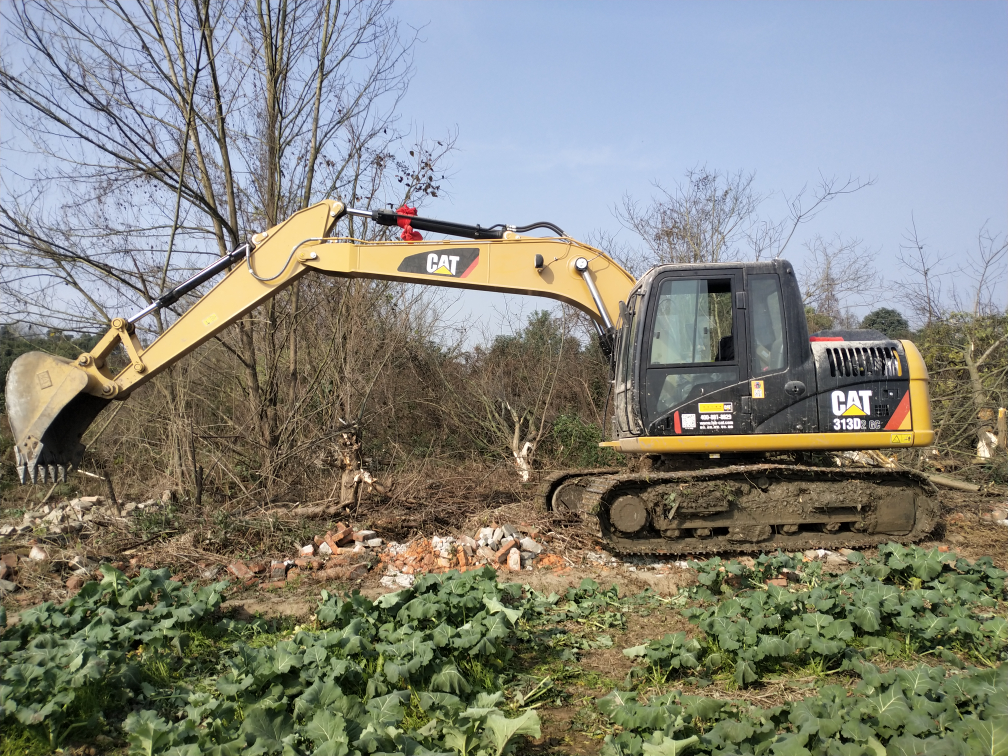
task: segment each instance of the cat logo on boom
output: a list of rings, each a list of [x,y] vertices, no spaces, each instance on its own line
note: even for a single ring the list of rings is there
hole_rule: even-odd
[[[398,268],[399,272],[426,274],[466,279],[476,267],[479,260],[479,248],[452,248],[439,251],[426,252],[411,255],[404,258]]]
[[[832,392],[831,397],[832,410],[834,415],[833,430],[866,430],[868,426],[865,418],[870,415],[872,390],[853,390],[846,392],[838,390]]]

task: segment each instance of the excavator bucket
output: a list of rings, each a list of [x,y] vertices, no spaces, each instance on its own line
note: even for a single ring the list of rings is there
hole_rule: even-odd
[[[80,438],[109,400],[86,393],[88,375],[71,360],[40,352],[30,352],[17,357],[9,370],[6,383],[6,408],[15,443],[16,466],[22,485],[28,478],[34,483],[64,481],[67,470],[79,465],[85,448]]]

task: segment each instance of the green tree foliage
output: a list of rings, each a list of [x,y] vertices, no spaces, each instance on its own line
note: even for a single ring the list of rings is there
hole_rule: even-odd
[[[866,315],[862,321],[861,327],[865,329],[874,329],[880,331],[888,337],[894,339],[906,338],[910,331],[908,323],[901,313],[891,308],[879,308]]]
[[[815,306],[807,305],[805,308],[805,312],[809,334],[813,334],[820,331],[832,329],[834,326],[834,322],[833,318],[825,314],[817,313]]]

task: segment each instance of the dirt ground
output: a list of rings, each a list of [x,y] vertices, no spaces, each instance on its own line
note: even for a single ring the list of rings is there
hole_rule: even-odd
[[[290,580],[281,588],[242,587],[224,568],[235,558],[265,560],[292,557],[291,547],[278,538],[262,544],[268,551],[250,552],[248,539],[239,531],[221,540],[206,537],[206,531],[180,530],[178,523],[167,538],[155,536],[144,542],[137,533],[109,532],[87,541],[69,539],[42,543],[50,553],[50,562],[19,562],[18,591],[0,597],[12,623],[21,610],[45,601],[63,602],[70,594],[66,586],[69,556],[81,553],[128,568],[132,566],[169,567],[179,580],[207,583],[230,578],[234,584],[225,606],[251,616],[275,617],[279,616],[308,617],[314,610],[321,590],[337,591],[357,589],[372,598],[390,590],[379,583],[384,571],[374,558],[374,568],[362,578],[348,582],[338,580],[318,581],[310,575]],[[548,534],[546,548],[562,557],[565,568],[516,572],[502,571],[502,579],[525,584],[546,594],[578,585],[585,576],[605,585],[618,584],[622,596],[650,589],[662,596],[674,595],[691,579],[689,571],[675,566],[673,560],[654,559],[598,563],[607,557],[601,543],[588,536],[580,525],[555,519],[513,502],[499,507],[487,506],[470,514],[454,533],[441,531],[438,535],[470,534],[479,526],[512,521]],[[943,519],[930,538],[919,543],[924,548],[948,548],[969,560],[989,555],[997,566],[1008,570],[1008,528],[983,518],[996,508],[1006,508],[1008,487],[981,495],[943,489],[939,491]],[[390,522],[390,514],[379,509],[370,515],[364,510],[355,526],[372,528],[387,539],[427,535]],[[288,543],[309,542],[312,533],[324,533],[332,522],[316,521],[287,525],[295,530],[285,538]],[[0,539],[0,552],[12,552],[26,556],[36,539]],[[623,647],[636,644],[638,638],[653,637],[657,627],[643,627],[632,630]],[[624,661],[601,653],[596,661],[600,670]],[[670,615],[662,620],[667,632],[684,628]],[[239,525],[245,530],[256,527],[247,519]],[[13,520],[6,512],[0,512],[0,522]],[[424,520],[423,513],[413,511],[413,520]],[[268,527],[284,527],[272,521]]]

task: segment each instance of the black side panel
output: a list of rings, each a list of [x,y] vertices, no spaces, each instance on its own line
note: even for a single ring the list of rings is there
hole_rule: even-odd
[[[772,266],[780,282],[786,334],[787,362],[785,369],[762,371],[758,359],[750,361],[750,383],[753,425],[756,433],[795,433],[819,431],[819,415],[814,397],[817,391],[815,364],[808,337],[804,306],[793,266],[785,260],[774,260]],[[760,328],[758,303],[751,301],[749,306],[751,314],[750,339],[758,342]],[[747,266],[747,290],[751,276],[766,275],[762,270],[758,271]]]
[[[822,432],[898,431],[908,416],[910,409],[908,369],[903,345],[896,341],[883,340],[879,341],[836,341],[814,342],[812,346],[817,363],[819,393],[817,401]]]

